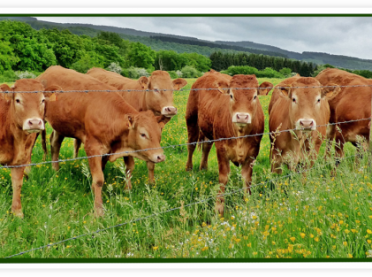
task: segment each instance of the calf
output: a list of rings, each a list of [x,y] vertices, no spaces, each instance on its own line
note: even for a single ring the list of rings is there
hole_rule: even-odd
[[[338,69],[328,68],[319,73],[316,79],[324,86],[335,86],[336,83],[341,86],[338,88],[340,92],[334,97],[329,102],[331,114],[330,119],[330,123],[335,124],[329,126],[327,130],[327,156],[330,156],[330,148],[334,138],[336,141],[335,154],[338,159],[344,156],[343,148],[345,143],[350,142],[356,147],[358,142],[362,142],[362,148],[367,149],[370,138],[371,120],[362,120],[371,117],[372,80]],[[346,121],[352,121],[354,120],[361,120],[356,122],[340,123]],[[365,141],[360,141],[361,137]]]
[[[0,85],[0,91],[1,95],[0,100],[0,164],[10,166],[24,165],[31,163],[31,154],[38,132],[44,130],[44,122],[45,104],[46,100],[54,100],[50,93],[42,93],[45,91],[50,91],[55,89],[55,87],[50,87],[46,89],[40,82],[30,79],[22,79],[17,81],[11,89],[7,84]],[[13,191],[12,210],[15,216],[23,217],[21,202],[21,190],[23,183],[23,176],[28,173],[25,167],[11,167],[11,175]],[[26,91],[35,93],[16,93]]]
[[[271,147],[270,153],[271,159],[271,172],[282,173],[280,166],[283,163],[287,164],[291,170],[294,170],[299,161],[309,157],[312,166],[317,156],[320,147],[326,135],[326,125],[329,121],[330,115],[330,109],[328,103],[328,99],[335,94],[337,90],[333,91],[320,88],[320,84],[315,78],[294,76],[283,81],[275,87],[269,107],[269,124]],[[280,132],[284,130],[293,130],[293,132],[288,131]]]
[[[242,176],[244,180],[244,191],[251,193],[250,188],[252,177],[252,170],[253,164],[258,154],[264,128],[264,114],[258,96],[258,81],[254,75],[236,75],[228,81],[224,76],[217,72],[212,72],[204,75],[195,82],[192,89],[198,89],[191,92],[187,104],[186,119],[188,131],[188,143],[195,142],[204,138],[211,140],[234,137],[242,137],[242,138],[219,141],[215,142],[219,167],[219,183],[221,184],[216,203],[216,210],[223,215],[224,207],[224,193],[230,170],[230,166],[229,162],[231,161],[237,166],[242,165]],[[203,143],[202,148],[202,160],[200,166],[201,169],[207,169],[208,156],[212,145],[211,143]],[[192,156],[196,145],[188,145],[188,159],[186,168],[188,170],[192,169]],[[214,90],[208,90],[205,88],[217,88]],[[226,88],[228,88],[227,93],[223,93]],[[254,135],[250,137],[243,137],[248,135]]]
[[[51,139],[52,160],[57,162],[62,141],[66,137],[78,139],[84,143],[87,156],[99,156],[88,159],[93,181],[92,186],[95,197],[95,211],[98,216],[103,216],[103,209],[101,195],[104,178],[102,169],[107,161],[113,162],[120,157],[132,156],[152,163],[156,163],[166,160],[163,151],[160,147],[161,131],[167,118],[163,116],[154,116],[152,112],[138,112],[119,95],[115,92],[98,91],[86,93],[82,92],[58,94],[58,105],[49,102],[46,107],[46,119],[54,130]],[[92,77],[59,67],[51,67],[38,77],[42,82],[49,84],[58,84],[65,90],[114,90],[113,88],[100,82]],[[131,189],[131,183],[129,179],[125,187]],[[128,170],[132,170],[134,165],[126,164]],[[134,151],[150,148],[153,150],[135,152]],[[53,168],[58,170],[58,163],[54,163]],[[111,154],[103,158],[99,155]],[[123,153],[128,151],[132,153]]]
[[[92,68],[86,74],[104,83],[113,87],[118,90],[129,90],[117,92],[132,106],[139,111],[145,111],[149,110],[158,116],[162,115],[168,118],[162,122],[167,123],[173,116],[177,114],[177,109],[173,103],[173,90],[179,90],[187,84],[186,80],[179,78],[172,81],[168,72],[159,70],[152,73],[150,77],[143,76],[138,80],[134,80],[124,77],[119,74],[99,68]],[[149,173],[149,179],[150,183],[154,183],[154,164],[148,161],[147,165]],[[132,156],[124,157],[126,165],[134,167],[134,161]],[[74,157],[77,157],[79,148],[81,143],[79,140],[75,140],[75,144]]]

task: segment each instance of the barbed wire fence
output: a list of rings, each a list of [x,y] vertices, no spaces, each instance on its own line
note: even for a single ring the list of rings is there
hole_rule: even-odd
[[[96,157],[104,157],[114,155],[129,155],[134,153],[152,150],[173,148],[191,145],[195,145],[205,143],[211,143],[257,136],[270,135],[277,135],[286,132],[300,131],[304,129],[293,128],[295,129],[282,130],[234,137],[223,138],[171,145],[155,148],[150,148],[131,151],[126,151],[115,153],[109,153],[100,155],[96,155],[57,160],[58,161],[47,161],[43,162],[18,165],[5,165],[0,167],[0,169],[5,169],[21,167],[35,166],[56,163],[88,159]],[[182,206],[173,208],[159,213],[153,213],[147,216],[141,217],[112,226],[100,229],[93,232],[83,234],[53,243],[48,244],[5,257],[6,258],[10,258],[22,255],[34,251],[43,249],[67,242],[96,234],[101,232],[144,220],[167,213],[207,202],[214,199],[214,197],[210,197],[208,198]],[[133,91],[137,92],[150,91],[154,90],[74,90],[62,91],[58,90],[54,91],[0,91],[0,93],[33,93],[44,92],[71,93],[108,92],[129,92]],[[372,87],[372,85],[364,85],[342,86],[300,86],[296,87],[286,86],[280,86],[280,88],[318,88],[355,87]],[[325,127],[362,121],[371,121],[371,117],[364,118],[320,125],[315,126],[315,128],[321,127]],[[208,91],[215,90],[228,90],[232,88],[199,88],[200,89],[181,89],[178,91],[195,91],[204,90]],[[277,178],[274,180],[278,180],[290,177],[298,174],[302,174],[312,169],[310,168],[298,172],[294,172]],[[274,181],[271,178],[270,180],[256,184],[251,186],[251,188],[262,186]],[[244,190],[244,188],[225,193],[223,196],[235,194]],[[246,88],[233,88],[237,90],[257,90],[257,87],[248,87]],[[358,156],[358,154],[345,157],[343,158],[347,159]],[[332,161],[325,164],[334,164],[334,161]],[[277,87],[268,87],[265,89],[271,89]]]

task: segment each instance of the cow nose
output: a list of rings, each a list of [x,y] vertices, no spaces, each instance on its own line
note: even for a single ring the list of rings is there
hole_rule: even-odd
[[[167,106],[162,109],[162,114],[164,115],[168,115],[172,116],[177,114],[177,108],[173,106]]]
[[[247,124],[251,122],[250,117],[251,116],[247,113],[236,113],[235,118],[234,120],[233,118],[233,122]]]
[[[163,154],[159,155],[156,155],[156,162],[158,162],[156,163],[161,162],[165,160],[165,155]]]
[[[300,119],[300,124],[303,128],[307,129],[309,128],[313,128],[314,124],[314,121],[312,120],[306,119],[302,119],[301,121]]]
[[[29,121],[28,119],[28,124],[32,130],[33,129],[36,127],[40,127],[42,125],[42,121],[39,119],[30,119]]]

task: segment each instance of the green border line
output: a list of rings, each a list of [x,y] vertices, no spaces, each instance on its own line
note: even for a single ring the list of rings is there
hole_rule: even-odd
[[[19,17],[51,17],[49,16],[58,17],[371,17],[372,14],[316,14],[312,13],[294,14],[245,14],[241,13],[237,14],[185,14],[179,13],[181,14],[105,14],[69,14],[0,14],[0,17],[12,16]]]

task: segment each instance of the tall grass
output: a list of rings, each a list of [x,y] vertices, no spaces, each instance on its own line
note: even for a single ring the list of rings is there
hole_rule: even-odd
[[[196,150],[194,156],[194,169],[190,172],[185,171],[187,150],[185,146],[165,149],[166,161],[157,165],[155,170],[156,186],[148,185],[146,162],[137,160],[132,179],[133,189],[129,192],[124,192],[125,170],[121,160],[108,164],[105,170],[105,185],[103,189],[103,200],[105,204],[105,218],[95,218],[93,212],[93,199],[89,169],[86,159],[63,163],[57,173],[53,171],[50,164],[33,167],[29,179],[24,181],[22,192],[22,202],[25,219],[19,219],[10,214],[12,194],[10,171],[2,168],[0,175],[0,256],[4,257],[23,251],[83,234],[89,234],[103,228],[126,222],[131,223],[39,250],[26,253],[17,258],[189,258],[197,257],[228,258],[366,258],[371,250],[372,230],[372,187],[371,173],[367,155],[356,165],[353,158],[343,160],[334,177],[330,175],[331,167],[323,158],[324,145],[315,166],[304,174],[291,173],[286,169],[281,176],[271,175],[269,156],[270,143],[268,135],[264,135],[253,173],[252,196],[243,195],[240,169],[233,165],[227,189],[225,214],[223,218],[217,215],[214,210],[215,198],[218,187],[218,166],[214,146],[210,154],[208,171],[198,171],[201,153]],[[175,92],[175,103],[179,112],[163,130],[161,146],[173,145],[188,142],[184,116],[189,91]],[[73,141],[67,138],[63,143],[60,158],[73,158]],[[265,113],[265,132],[269,132],[267,108],[271,97],[259,96]],[[39,140],[32,155],[32,162],[42,161],[42,149]],[[346,156],[355,155],[355,149],[348,144],[345,148]],[[281,79],[259,79],[277,84]],[[190,89],[195,79],[189,79],[186,89]],[[82,148],[79,156],[86,154]]]

